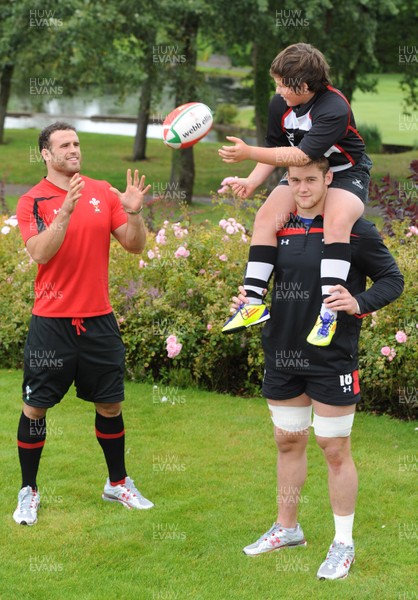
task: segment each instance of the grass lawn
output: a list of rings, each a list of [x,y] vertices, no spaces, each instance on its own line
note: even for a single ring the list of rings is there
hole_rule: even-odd
[[[83,171],[93,178],[107,180],[120,189],[126,189],[126,168],[136,168],[147,176],[147,181],[152,183],[151,196],[156,197],[167,191],[170,175],[172,150],[166,147],[158,140],[148,140],[147,161],[133,163],[129,158],[132,147],[131,137],[89,133],[80,133],[83,156]],[[19,185],[28,189],[37,183],[45,173],[43,162],[39,160],[35,150],[38,131],[32,129],[26,130],[6,130],[6,143],[0,147],[0,181]],[[229,175],[247,176],[253,168],[253,164],[248,161],[235,165],[229,166],[222,162],[217,153],[220,143],[200,143],[195,146],[195,161],[196,175],[194,193],[196,198],[210,196],[212,192],[217,190],[222,179]],[[416,151],[393,155],[372,155],[374,166],[372,173],[374,178],[378,179],[389,172],[394,177],[403,179],[409,175],[408,166],[416,156]],[[15,207],[19,196],[10,194],[5,197],[12,212]],[[174,190],[170,193],[174,203],[178,202],[179,193]]]
[[[359,90],[355,91],[352,106],[357,125],[361,133],[361,124],[377,125],[382,135],[383,144],[392,144],[418,147],[418,114],[407,117],[403,114],[402,103],[403,93],[399,86],[401,75],[397,74],[383,74],[378,77],[377,93],[364,93]]]
[[[275,520],[275,452],[271,427],[264,401],[170,388],[156,391],[149,385],[127,383],[124,416],[127,433],[126,455],[128,471],[145,495],[156,503],[150,511],[133,512],[118,505],[103,502],[100,497],[106,474],[101,451],[95,439],[93,408],[70,393],[62,404],[49,413],[49,432],[40,468],[39,485],[43,500],[37,525],[30,528],[15,525],[12,515],[20,482],[15,436],[20,411],[20,372],[2,370],[0,388],[4,416],[1,432],[3,474],[9,474],[1,499],[1,598],[5,600],[43,598],[50,600],[154,599],[207,600],[295,598],[302,599],[413,598],[416,590],[412,575],[416,545],[416,519],[413,506],[415,457],[412,450],[415,439],[414,424],[363,414],[356,415],[352,446],[361,479],[355,525],[356,563],[346,581],[318,582],[315,575],[333,537],[333,521],[327,496],[326,467],[313,438],[309,446],[309,473],[300,508],[300,517],[308,542],[307,548],[285,550],[253,559],[242,554],[242,547],[255,540]],[[164,394],[170,402],[159,402]]]

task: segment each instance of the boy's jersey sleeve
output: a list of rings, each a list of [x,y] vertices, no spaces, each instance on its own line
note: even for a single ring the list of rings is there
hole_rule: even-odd
[[[312,108],[311,111],[312,126],[308,132],[304,135],[298,147],[313,160],[319,159],[334,145],[339,143],[346,135],[350,122],[351,116],[351,111],[350,107],[344,99],[335,94],[324,94]]]
[[[269,103],[268,119],[267,134],[265,140],[266,147],[272,147],[291,146],[282,127],[282,119],[287,107],[282,98],[276,94]]]
[[[364,273],[374,282],[366,291],[355,295],[362,316],[375,311],[387,305],[397,299],[402,293],[404,286],[404,278],[398,267],[394,258],[384,243],[375,226],[370,224],[369,230],[365,236],[362,236],[353,260],[358,263],[361,270]]]

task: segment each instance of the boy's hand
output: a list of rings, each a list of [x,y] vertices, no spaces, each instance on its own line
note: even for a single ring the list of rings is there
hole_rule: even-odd
[[[247,145],[244,141],[238,138],[232,136],[228,136],[225,138],[235,144],[232,146],[222,146],[218,151],[219,154],[225,163],[235,163],[250,159],[251,147]]]
[[[358,306],[356,299],[348,292],[348,290],[341,285],[337,285],[329,288],[329,292],[331,295],[324,300],[324,304],[330,309],[336,311],[343,311],[350,315],[356,314]]]
[[[235,195],[236,194],[239,198],[244,199],[248,198],[255,190],[257,186],[248,178],[240,178],[236,177],[228,177],[224,179],[221,183],[222,187],[218,190],[218,194],[223,194],[227,192],[230,187]]]

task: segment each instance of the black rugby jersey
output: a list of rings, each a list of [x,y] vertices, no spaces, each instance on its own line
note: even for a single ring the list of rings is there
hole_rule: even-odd
[[[396,299],[403,291],[403,277],[396,263],[373,224],[362,218],[354,224],[350,240],[352,255],[351,267],[345,287],[357,300],[362,314],[354,316],[340,311],[335,334],[330,345],[326,347],[318,347],[307,343],[306,339],[316,321],[321,305],[320,263],[323,256],[323,218],[317,215],[308,229],[298,217],[294,215],[278,234],[278,247],[271,306],[271,318],[263,328],[262,339],[266,368],[303,374],[327,374],[351,372],[358,368],[358,342],[363,316],[379,309]],[[366,276],[374,283],[366,290]]]
[[[358,163],[365,153],[365,147],[364,142],[357,130],[352,110],[347,100],[341,92],[331,86],[327,86],[324,90],[317,93],[308,103],[293,107],[288,107],[285,101],[281,96],[276,94],[270,101],[266,147],[296,146],[313,160],[325,156],[329,159],[331,171],[338,171],[347,169]]]

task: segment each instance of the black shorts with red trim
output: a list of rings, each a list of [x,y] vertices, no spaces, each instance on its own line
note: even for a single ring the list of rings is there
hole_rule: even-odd
[[[114,314],[109,314],[81,319],[43,317],[32,315],[24,352],[24,376],[22,389],[24,402],[30,406],[45,408],[49,408],[60,402],[72,384],[75,382],[77,397],[90,402],[109,403],[124,401],[124,373],[125,349]]]
[[[360,399],[360,389],[358,371],[356,370],[350,373],[334,374],[325,374],[317,375],[310,373],[303,374],[284,371],[273,369],[266,369],[264,375],[262,387],[262,393],[265,398],[272,400],[290,400],[304,393],[312,399],[322,403],[334,406],[345,406],[358,403]]]
[[[370,178],[370,170],[372,166],[372,162],[368,156],[364,155],[360,161],[352,167],[348,169],[333,172],[333,179],[329,187],[330,188],[336,188],[345,190],[350,192],[357,196],[363,203],[367,203]],[[286,172],[281,179],[278,185],[288,185],[288,174]]]

